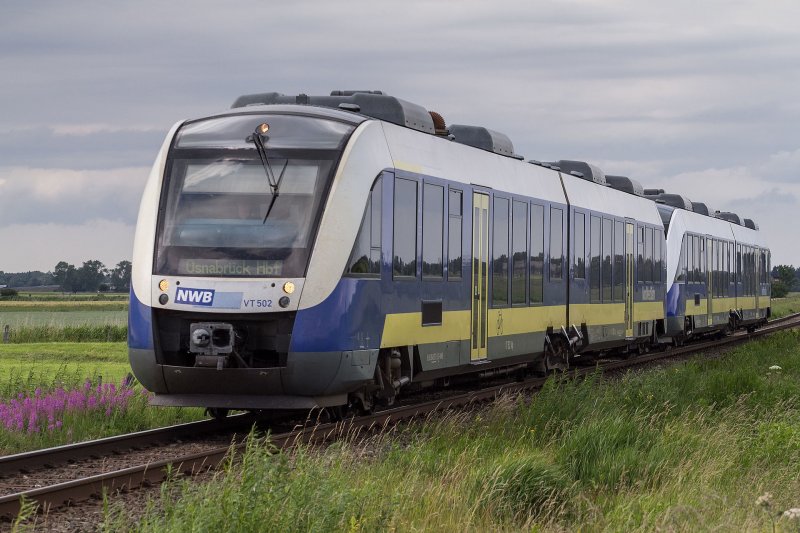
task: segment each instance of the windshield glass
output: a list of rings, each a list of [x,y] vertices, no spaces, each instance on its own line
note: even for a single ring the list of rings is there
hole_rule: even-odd
[[[155,268],[156,274],[225,277],[303,277],[323,201],[347,135],[352,131],[353,126],[309,117],[248,115],[214,119],[184,126],[168,159],[160,219]],[[270,123],[270,134],[265,143],[269,163],[276,174],[283,174],[280,190],[269,217],[265,218],[273,196],[264,168],[252,142],[244,141],[264,121]],[[303,145],[306,132],[309,147]]]

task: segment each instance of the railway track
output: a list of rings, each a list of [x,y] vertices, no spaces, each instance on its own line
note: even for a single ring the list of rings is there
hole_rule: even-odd
[[[214,468],[222,462],[232,449],[241,451],[246,444],[238,444],[219,446],[209,450],[152,461],[140,465],[5,495],[0,498],[0,518],[9,519],[17,515],[23,499],[37,502],[42,509],[54,508],[69,503],[76,503],[103,494],[161,483],[170,475],[182,474],[190,475]],[[195,438],[199,434],[209,434],[249,429],[259,419],[252,415],[240,415],[220,421],[211,420],[185,424],[9,456],[0,458],[0,477],[16,472],[88,457],[95,457],[179,439]],[[270,440],[277,448],[284,449],[299,443],[319,443],[336,439],[354,431],[380,427],[431,413],[494,399],[499,395],[537,389],[543,386],[547,378],[532,378],[519,382],[498,384],[478,390],[399,407],[349,419],[344,422],[315,424],[271,435]],[[568,371],[571,376],[580,377],[596,372],[599,367],[604,372],[621,370],[709,350],[728,347],[779,331],[800,326],[800,312],[772,321],[753,333],[742,332],[726,337],[639,356],[624,360],[604,360]]]

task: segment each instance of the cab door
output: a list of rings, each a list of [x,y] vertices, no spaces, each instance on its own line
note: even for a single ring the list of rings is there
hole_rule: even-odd
[[[626,272],[625,295],[625,325],[626,331],[625,335],[629,338],[633,337],[633,331],[634,289],[634,261],[635,251],[634,242],[635,244],[634,235],[635,231],[634,224],[626,221],[625,238],[625,268]]]
[[[487,295],[489,232],[488,223],[489,195],[475,192],[473,196],[473,220],[472,241],[473,245],[472,256],[472,291],[471,328],[471,361],[487,359],[487,324],[488,302]]]
[[[707,326],[713,325],[713,304],[714,278],[716,246],[714,242],[710,237],[706,237],[706,268],[707,278],[706,282],[707,304]]]

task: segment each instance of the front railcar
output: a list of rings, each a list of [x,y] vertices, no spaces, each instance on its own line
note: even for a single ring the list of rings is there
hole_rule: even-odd
[[[155,395],[154,403],[164,405],[189,405],[222,408],[300,408],[344,404],[347,392],[333,386],[341,361],[323,354],[291,354],[291,345],[310,262],[327,200],[340,171],[348,143],[363,118],[349,113],[285,106],[250,109],[183,123],[172,130],[156,162],[142,200],[135,241],[129,324],[129,356],[134,375]],[[253,135],[261,135],[261,148]]]

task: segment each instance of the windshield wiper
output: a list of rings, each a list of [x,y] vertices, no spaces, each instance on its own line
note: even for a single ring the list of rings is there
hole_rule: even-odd
[[[276,181],[274,172],[269,161],[263,136],[258,130],[264,125],[259,125],[251,136],[246,139],[247,142],[252,141],[255,145],[258,154],[265,172],[272,197],[264,218],[262,224],[265,224],[269,216],[279,194],[280,185],[288,165],[288,160],[287,158]]]

